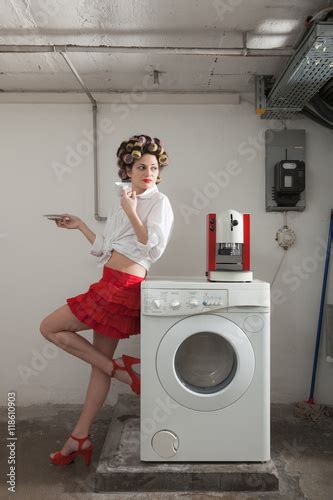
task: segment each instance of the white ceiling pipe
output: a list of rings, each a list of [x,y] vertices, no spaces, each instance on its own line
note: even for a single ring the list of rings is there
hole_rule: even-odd
[[[208,48],[186,47],[154,47],[132,46],[110,46],[106,45],[100,46],[61,45],[8,45],[0,44],[0,53],[31,53],[60,52],[78,52],[135,53],[142,53],[174,55],[199,55],[222,56],[263,57],[273,57],[290,56],[294,54],[294,50],[290,48],[280,49],[263,49],[252,49],[245,46],[236,48]]]
[[[73,64],[70,60],[65,52],[59,51],[59,52],[64,59],[67,64],[74,75],[90,100],[93,105],[96,105],[96,101],[89,90],[84,83],[76,69]]]
[[[96,220],[101,221],[106,220],[106,217],[101,217],[99,214],[99,207],[98,184],[98,161],[97,138],[97,103],[95,99],[89,90],[84,83],[78,72],[73,64],[65,52],[59,50],[59,52],[64,59],[66,63],[84,91],[92,104],[93,124],[93,156],[94,178],[94,203],[95,213],[94,215]]]

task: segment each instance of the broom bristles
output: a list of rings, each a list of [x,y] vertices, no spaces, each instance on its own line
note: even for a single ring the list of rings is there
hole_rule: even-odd
[[[311,401],[303,401],[295,404],[294,407],[295,412],[295,416],[309,420],[315,423],[325,422],[330,419],[333,415],[333,410],[328,407],[324,405],[318,404]]]

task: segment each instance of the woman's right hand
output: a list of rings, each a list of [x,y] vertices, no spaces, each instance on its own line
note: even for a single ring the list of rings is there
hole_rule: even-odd
[[[55,220],[56,225],[61,228],[72,229],[79,229],[80,225],[84,223],[82,221],[79,217],[67,213],[63,214],[62,213],[62,218],[60,219]]]

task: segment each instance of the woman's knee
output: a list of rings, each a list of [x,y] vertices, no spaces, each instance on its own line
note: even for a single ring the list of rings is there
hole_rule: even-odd
[[[43,319],[40,325],[40,332],[47,340],[51,340],[55,335],[62,330],[66,329],[66,321],[64,321],[64,313],[61,307],[55,311],[51,313]]]
[[[48,319],[48,317],[45,317],[40,324],[40,332],[44,338],[45,338],[50,341],[52,333],[50,329],[50,323]]]
[[[40,331],[44,338],[49,341],[54,343],[57,345],[61,345],[66,346],[69,339],[68,336],[73,333],[69,331],[62,331],[54,327],[52,320],[50,321],[47,316],[40,324]]]
[[[79,321],[69,308],[68,304],[62,306],[44,318],[40,325],[40,331],[42,335],[48,339],[59,332],[68,332],[66,331],[74,332],[91,329],[91,327]]]

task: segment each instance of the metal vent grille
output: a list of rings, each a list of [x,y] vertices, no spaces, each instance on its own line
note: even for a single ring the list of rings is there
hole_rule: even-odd
[[[313,26],[291,60],[281,76],[276,82],[266,100],[265,108],[261,114],[261,118],[266,119],[284,119],[291,118],[296,113],[302,110],[305,105],[320,89],[327,81],[333,77],[333,23],[320,23]]]

